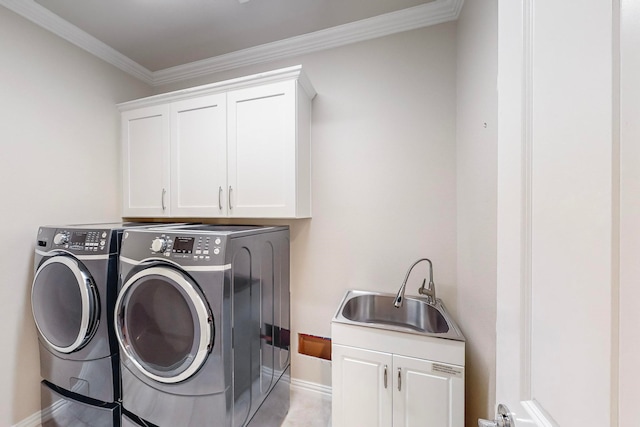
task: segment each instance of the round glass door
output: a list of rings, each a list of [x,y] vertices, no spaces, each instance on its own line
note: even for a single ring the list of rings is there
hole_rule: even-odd
[[[42,339],[52,348],[59,352],[70,353],[78,350],[85,346],[91,339],[98,323],[99,307],[98,297],[94,282],[89,274],[75,258],[64,255],[58,255],[48,259],[39,266],[35,274],[32,286],[31,302],[34,319]]]
[[[119,294],[115,310],[116,334],[121,347],[131,361],[140,372],[150,378],[163,383],[177,383],[190,377],[203,365],[213,342],[213,321],[210,311],[200,290],[190,278],[172,267],[156,266],[141,271],[131,277],[123,286]]]

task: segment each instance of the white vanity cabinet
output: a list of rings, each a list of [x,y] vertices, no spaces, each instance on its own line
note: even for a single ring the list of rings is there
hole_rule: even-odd
[[[230,217],[253,218],[302,218],[311,216],[310,165],[310,134],[311,100],[316,95],[301,68],[297,66],[271,72],[156,96],[119,105],[122,115],[123,217]]]
[[[391,426],[393,418],[392,398],[393,392],[393,360],[391,354],[332,344],[332,426],[336,427],[359,426]]]
[[[453,341],[415,335],[333,323],[332,328],[332,388],[333,392],[332,427],[363,427],[367,426],[392,427],[464,427],[464,342]]]
[[[393,426],[434,426],[455,427],[464,425],[464,367],[432,361],[394,355],[393,360],[394,395],[393,404]]]

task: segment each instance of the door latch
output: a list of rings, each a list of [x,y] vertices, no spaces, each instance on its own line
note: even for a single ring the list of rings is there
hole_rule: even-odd
[[[508,408],[504,404],[499,404],[496,413],[496,417],[495,421],[491,421],[482,419],[478,419],[478,427],[515,427],[515,423],[511,414]]]

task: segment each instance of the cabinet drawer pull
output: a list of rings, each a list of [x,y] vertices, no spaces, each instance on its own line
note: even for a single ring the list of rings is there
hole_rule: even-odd
[[[387,387],[387,383],[388,383],[387,379],[388,373],[388,366],[386,365],[384,365],[384,386],[385,390]]]
[[[222,194],[222,188],[223,187],[219,186],[218,201],[219,199],[219,210],[221,210],[223,209],[222,202],[222,198],[221,200]]]
[[[166,190],[164,187],[162,190],[161,203],[163,212],[164,211],[166,210],[165,199]]]
[[[401,391],[401,377],[402,379],[401,374],[401,368],[398,368],[398,391]]]
[[[232,202],[232,188],[233,187],[229,186],[228,197],[228,205],[229,209],[233,209]]]

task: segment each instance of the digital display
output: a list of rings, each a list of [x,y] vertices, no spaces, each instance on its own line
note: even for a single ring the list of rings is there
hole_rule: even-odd
[[[87,234],[87,232],[73,232],[70,239],[70,243],[73,244],[84,244],[86,240]]]
[[[175,237],[173,245],[173,252],[178,253],[183,253],[190,254],[193,252],[194,240],[196,240],[192,237]]]

